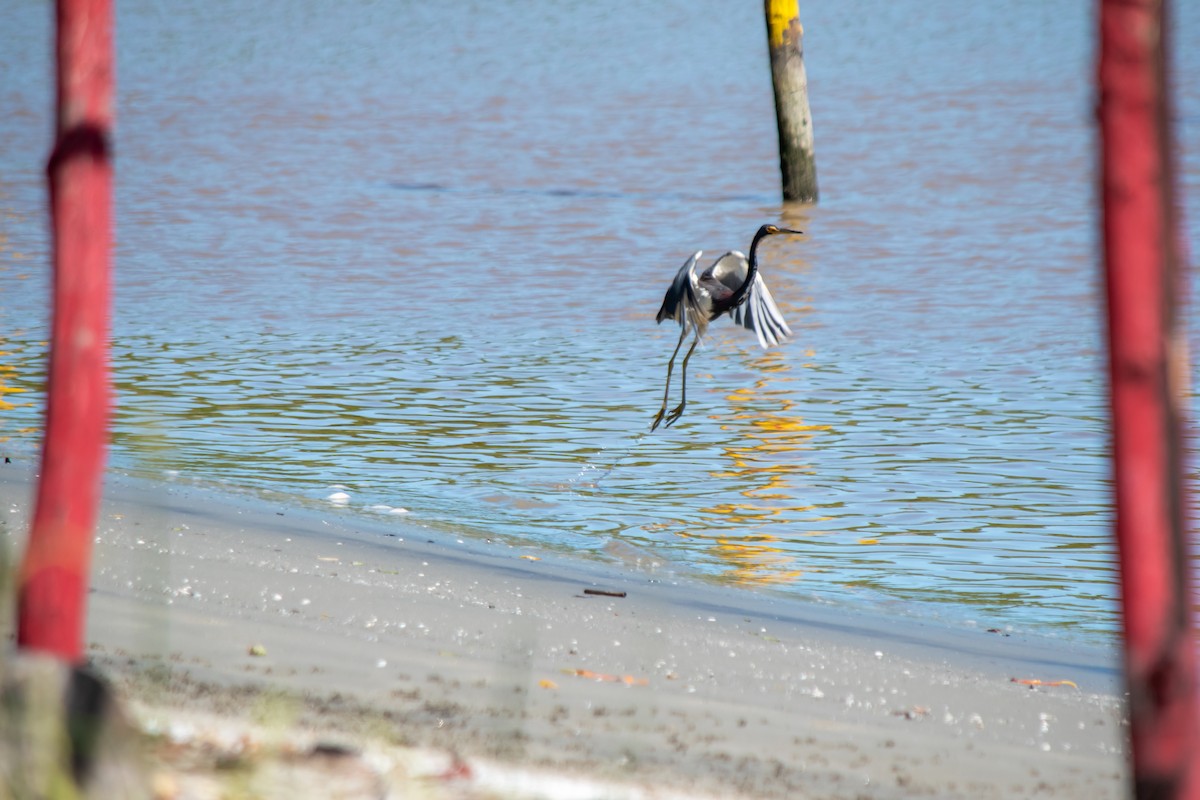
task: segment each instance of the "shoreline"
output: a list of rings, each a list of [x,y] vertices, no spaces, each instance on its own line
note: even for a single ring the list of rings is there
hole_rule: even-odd
[[[714,584],[629,563],[610,564],[507,543],[470,541],[390,518],[387,525],[331,507],[329,513],[178,483],[154,484],[109,473],[97,531],[88,624],[88,655],[135,704],[233,718],[250,714],[268,697],[282,697],[336,729],[364,726],[391,741],[554,774],[702,795],[769,797],[1053,796],[1095,799],[1125,795],[1126,747],[1116,650],[1028,634],[1009,635]],[[32,510],[28,469],[2,464],[0,492],[5,547],[23,540]],[[1071,681],[1077,687],[1021,684],[1011,680]],[[625,595],[584,594],[586,588]]]

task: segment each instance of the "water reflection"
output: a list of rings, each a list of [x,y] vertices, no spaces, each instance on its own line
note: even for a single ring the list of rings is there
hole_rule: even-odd
[[[44,355],[44,345],[28,341],[30,320],[17,312],[17,307],[0,303],[0,444],[7,448],[0,455],[5,455],[17,446],[28,447],[28,438],[36,432],[35,407],[39,399],[34,392],[39,385],[31,380],[42,373],[41,366],[30,362]],[[4,184],[0,182],[0,297],[4,287],[29,283],[31,271],[42,268],[21,245],[15,243],[11,232],[28,224],[29,216],[13,208],[12,199]]]
[[[0,412],[16,410],[20,406],[32,406],[31,402],[18,403],[14,400],[29,390],[16,384],[20,379],[19,365],[21,344],[5,336],[0,335]],[[7,441],[8,436],[4,436],[0,441]]]
[[[41,420],[41,387],[46,347],[44,342],[38,343],[28,341],[19,329],[7,335],[0,335],[0,456],[18,455],[29,459],[35,451],[39,436]]]
[[[728,576],[740,583],[778,584],[792,582],[803,574],[804,568],[786,544],[816,507],[811,504],[797,504],[796,499],[803,496],[803,488],[792,479],[798,475],[811,475],[813,465],[799,460],[800,454],[814,446],[814,437],[830,426],[808,425],[794,410],[795,402],[781,385],[794,379],[784,374],[792,368],[777,349],[753,358],[748,366],[765,375],[752,386],[736,390],[726,397],[735,423],[721,425],[722,430],[742,434],[748,442],[723,448],[723,456],[730,461],[730,469],[712,473],[714,477],[744,486],[740,491],[746,502],[724,503],[703,509],[705,513],[723,515],[736,527],[749,530],[758,523],[758,532],[737,536],[727,534],[716,538],[721,557],[733,563]],[[770,532],[762,524],[782,521],[794,523],[790,536]]]

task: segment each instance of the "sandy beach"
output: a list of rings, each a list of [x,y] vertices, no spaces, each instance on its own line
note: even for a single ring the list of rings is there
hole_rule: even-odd
[[[341,508],[311,509],[173,482],[153,483],[110,474],[96,537],[87,649],[92,662],[114,681],[142,728],[223,724],[288,735],[296,732],[396,753],[423,753],[450,766],[418,795],[392,788],[390,796],[865,798],[968,797],[1116,798],[1126,790],[1125,727],[1114,651],[1048,638],[842,607],[705,584],[634,554],[607,564],[499,542],[460,540],[403,518],[372,519]],[[17,553],[32,513],[29,465],[5,464],[0,482],[3,545]],[[311,781],[297,796],[331,796]]]

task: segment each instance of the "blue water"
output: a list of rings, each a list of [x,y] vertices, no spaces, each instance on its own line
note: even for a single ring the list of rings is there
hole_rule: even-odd
[[[1115,575],[1109,529],[1102,337],[1093,181],[1093,21],[1088,3],[806,2],[803,7],[822,202],[810,208],[781,205],[764,26],[759,5],[728,2],[599,5],[268,2],[118,2],[117,261],[113,356],[117,394],[110,463],[122,472],[183,478],[317,504],[344,485],[350,514],[405,507],[390,519],[604,556],[612,542],[634,545],[686,572],[832,601],[876,603],[1005,625],[1103,635],[1115,629]],[[23,459],[36,453],[46,337],[47,249],[43,171],[52,125],[49,7],[22,2],[0,31],[0,346],[0,386],[27,390],[0,395],[0,448]],[[677,331],[653,321],[672,274],[693,250],[745,249],[756,226],[770,220],[805,230],[803,239],[770,239],[761,251],[763,272],[796,335],[785,347],[763,352],[749,334],[722,320],[691,361],[689,411],[674,428],[648,433]],[[1200,135],[1200,5],[1176,3],[1177,129],[1188,244],[1200,245]]]

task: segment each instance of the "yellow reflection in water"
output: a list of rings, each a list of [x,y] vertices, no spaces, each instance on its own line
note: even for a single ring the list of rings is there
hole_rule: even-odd
[[[8,335],[0,334],[0,412],[10,411],[30,403],[17,403],[17,396],[29,390],[13,384],[19,377],[17,366],[20,345],[13,342]],[[23,280],[28,278],[28,274],[14,274],[9,261],[22,261],[28,258],[24,253],[17,252],[12,249],[7,233],[0,231],[0,271],[6,279]],[[5,428],[10,424],[8,420],[0,417],[0,442],[5,442],[10,438]],[[6,224],[17,216],[6,207],[0,213]],[[13,327],[6,315],[2,321],[7,333],[12,334]]]
[[[751,386],[734,390],[726,396],[736,422],[724,425],[723,430],[739,434],[743,440],[722,449],[729,468],[711,473],[713,477],[736,484],[743,501],[718,503],[701,510],[713,519],[712,526],[676,532],[682,537],[711,540],[711,549],[727,567],[723,576],[735,582],[763,585],[793,582],[803,574],[794,556],[770,528],[784,522],[794,532],[797,521],[820,519],[813,516],[814,506],[795,502],[800,490],[794,479],[812,473],[812,466],[795,454],[813,447],[813,439],[830,426],[807,424],[793,409],[794,404],[780,385],[796,379],[786,374],[793,368],[778,349],[759,354],[747,365],[762,377]]]
[[[0,413],[11,411],[20,407],[29,406],[30,402],[17,402],[19,396],[29,390],[13,384],[19,379],[18,365],[19,361],[19,345],[12,344],[5,336],[0,336]],[[9,441],[10,433],[7,429],[11,424],[11,420],[0,417],[0,442]],[[17,429],[16,434],[25,433],[27,429]]]

